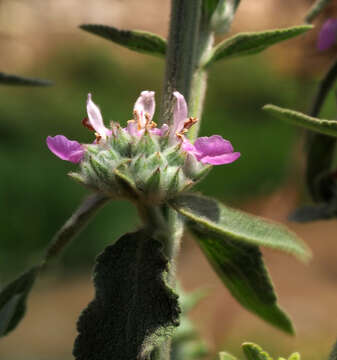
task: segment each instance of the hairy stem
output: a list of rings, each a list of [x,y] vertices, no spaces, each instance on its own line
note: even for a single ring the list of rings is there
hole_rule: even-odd
[[[309,190],[311,195],[315,201],[321,201],[320,195],[316,192],[316,184],[317,176],[321,175],[325,171],[329,170],[333,160],[333,157],[336,144],[336,139],[326,135],[309,133],[307,145],[307,162],[306,177]],[[324,103],[330,91],[333,87],[337,79],[337,60],[331,67],[321,82],[314,99],[312,108],[309,114],[314,117],[318,117]]]
[[[170,26],[167,53],[166,62],[166,67],[162,105],[161,114],[161,122],[170,123],[172,115],[173,101],[173,92],[176,90],[183,94],[187,102],[189,102],[191,92],[193,75],[196,62],[195,59],[197,53],[198,37],[201,14],[202,0],[172,0]]]
[[[324,10],[325,7],[329,4],[331,0],[317,0],[312,6],[307,13],[305,17],[305,22],[310,23],[318,16],[320,12]]]

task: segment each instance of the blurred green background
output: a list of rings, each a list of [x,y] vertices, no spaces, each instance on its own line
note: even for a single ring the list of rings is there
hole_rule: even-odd
[[[58,159],[47,149],[45,140],[48,135],[61,134],[84,143],[92,141],[92,134],[80,124],[85,115],[86,94],[91,91],[94,100],[100,107],[106,123],[112,120],[125,124],[132,116],[133,105],[141,90],[155,90],[158,104],[161,96],[164,65],[163,60],[131,52],[77,29],[77,25],[85,22],[110,24],[124,28],[140,28],[166,34],[169,1],[105,0],[94,1],[0,0],[0,46],[4,55],[0,60],[0,71],[49,79],[56,83],[50,88],[0,86],[0,220],[0,285],[40,260],[53,235],[68,218],[88,192],[66,175],[77,166]],[[271,118],[260,109],[264,104],[271,103],[304,111],[308,109],[318,81],[334,53],[318,54],[315,49],[316,30],[310,34],[271,49],[263,54],[217,64],[209,73],[209,87],[200,135],[220,134],[229,140],[242,155],[238,161],[230,165],[215,167],[198,189],[251,212],[284,222],[288,213],[295,207],[303,192],[303,138],[301,131]],[[186,288],[191,289],[202,286],[212,288],[210,298],[192,315],[214,351],[220,347],[240,355],[239,344],[246,340],[257,341],[273,354],[285,355],[296,350],[302,351],[306,360],[317,360],[317,350],[327,354],[335,336],[335,328],[331,322],[336,296],[335,221],[303,226],[289,225],[310,244],[316,257],[310,268],[278,254],[266,252],[266,260],[271,269],[282,303],[290,313],[298,327],[299,340],[289,339],[245,311],[231,298],[189,237],[185,239],[179,264],[180,275]],[[105,207],[83,233],[71,244],[57,264],[41,279],[31,297],[27,317],[15,332],[0,342],[0,356],[8,360],[71,359],[71,344],[76,334],[75,321],[80,311],[92,297],[92,286],[88,278],[97,253],[123,233],[137,226],[138,220],[134,207],[126,202],[114,202]],[[300,23],[310,1],[266,0],[257,1],[242,1],[232,32],[290,26]],[[331,119],[336,117],[336,100],[332,92],[321,115]]]

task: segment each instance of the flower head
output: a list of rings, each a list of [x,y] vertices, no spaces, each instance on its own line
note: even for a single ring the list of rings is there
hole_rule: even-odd
[[[83,124],[95,133],[96,139],[92,144],[82,144],[68,139],[62,135],[47,138],[47,145],[51,152],[60,158],[75,163],[80,163],[80,171],[71,175],[85,185],[113,196],[142,199],[142,201],[160,202],[171,196],[190,187],[199,180],[209,169],[211,165],[229,164],[239,158],[240,153],[234,151],[230,142],[219,135],[199,138],[193,143],[185,136],[190,127],[194,125],[197,119],[188,117],[188,109],[184,96],[177,91],[173,93],[175,100],[172,125],[163,124],[159,129],[153,119],[155,108],[154,91],[143,91],[135,103],[133,111],[133,119],[128,121],[125,129],[117,123],[111,123],[111,128],[107,128],[104,124],[102,115],[98,107],[92,100],[91,93],[87,97],[87,112],[88,118],[83,119]]]
[[[330,48],[336,43],[337,35],[337,19],[329,18],[323,25],[320,31],[318,40],[317,47],[319,51],[324,51]]]

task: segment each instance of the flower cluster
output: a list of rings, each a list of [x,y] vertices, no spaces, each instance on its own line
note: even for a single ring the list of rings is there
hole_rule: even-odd
[[[327,50],[333,46],[336,42],[337,38],[337,19],[331,18],[330,17],[323,25],[320,31],[318,40],[317,47],[319,51],[323,51]]]
[[[187,105],[183,96],[178,92],[174,92],[175,101],[172,125],[163,124],[159,129],[153,119],[155,108],[154,91],[143,91],[134,106],[133,119],[127,122],[127,126],[123,128],[117,123],[111,123],[111,127],[107,128],[104,124],[101,112],[89,94],[87,102],[87,113],[88,117],[83,120],[83,125],[95,133],[96,140],[91,144],[82,144],[68,139],[62,135],[47,138],[47,147],[59,158],[75,163],[80,163],[80,171],[70,175],[85,185],[108,194],[113,197],[125,197],[160,202],[177,193],[191,187],[207,173],[211,166],[231,163],[240,157],[240,153],[235,152],[230,142],[217,135],[209,137],[200,137],[192,144],[186,136],[187,131],[198,119],[188,117]]]

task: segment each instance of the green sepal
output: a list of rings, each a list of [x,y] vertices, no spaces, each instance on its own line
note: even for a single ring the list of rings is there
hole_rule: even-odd
[[[293,125],[296,125],[309,130],[326,135],[337,137],[337,121],[333,120],[329,120],[321,119],[309,116],[297,111],[295,111],[273,105],[264,105],[263,109],[279,119],[287,122]]]
[[[284,41],[302,34],[313,28],[311,25],[303,25],[282,29],[275,29],[266,31],[246,33],[240,33],[223,41],[214,48],[208,60],[204,65],[206,67],[220,60],[224,60],[232,58],[250,55],[258,53],[279,42]]]
[[[23,77],[15,75],[3,73],[4,72],[0,72],[0,84],[4,85],[25,86],[50,86],[54,84],[51,81],[34,78]]]
[[[144,193],[150,196],[150,199],[152,196],[156,197],[156,196],[160,190],[159,187],[160,187],[161,175],[161,171],[159,167],[158,168],[154,170],[152,174],[151,174],[146,182]]]
[[[113,141],[113,149],[121,155],[119,156],[124,156],[128,157],[130,156],[131,146],[131,136],[118,124],[113,126],[113,132],[111,138],[112,143]]]
[[[127,197],[138,198],[139,194],[139,192],[137,188],[137,186],[133,180],[128,174],[123,167],[119,167],[121,168],[116,168],[113,172],[120,187],[123,194],[127,196]]]
[[[160,151],[160,147],[158,141],[155,140],[150,133],[149,134],[148,132],[144,134],[136,145],[135,152],[134,150],[134,155],[142,154],[146,154],[146,155],[155,153]]]
[[[40,267],[35,266],[1,289],[0,294],[0,337],[4,336],[16,328],[25,315],[27,298],[33,286],[39,271]]]
[[[172,177],[168,180],[170,180],[168,184],[168,193],[171,194],[175,194],[179,192],[181,190],[185,183],[184,175],[181,167],[178,167],[174,172]],[[167,171],[167,173],[169,179],[169,175]]]
[[[247,213],[229,207],[214,199],[192,193],[188,193],[179,195],[170,201],[170,205],[189,220],[190,226],[194,227],[206,233],[210,231],[224,237],[234,240],[242,241],[248,244],[267,247],[287,252],[302,260],[308,261],[311,256],[311,252],[301,239],[298,238],[296,234],[290,231],[285,227],[281,225]]]
[[[242,346],[243,351],[247,359],[248,360],[273,360],[267,352],[263,351],[261,347],[253,343],[243,343]]]
[[[179,324],[179,317],[180,311],[177,299],[178,297],[168,285],[166,279],[168,268],[168,262],[162,253],[160,243],[152,238],[144,229],[136,232],[124,235],[113,245],[109,246],[98,256],[94,272],[95,298],[82,313],[77,324],[79,334],[75,342],[74,355],[77,360],[104,360],[108,359],[131,360],[137,359],[142,360],[149,359],[151,353],[155,346],[160,345],[164,339],[171,337],[174,330]]]
[[[81,29],[104,38],[127,48],[131,50],[139,52],[162,57],[165,56],[166,50],[166,40],[159,36],[155,34],[149,32],[137,30],[122,30],[111,26],[91,24],[85,24],[80,26]]]
[[[165,150],[163,154],[167,161],[170,166],[180,166],[184,165],[187,154],[186,152],[182,152],[181,149],[181,143],[175,144],[177,145],[172,146]]]

